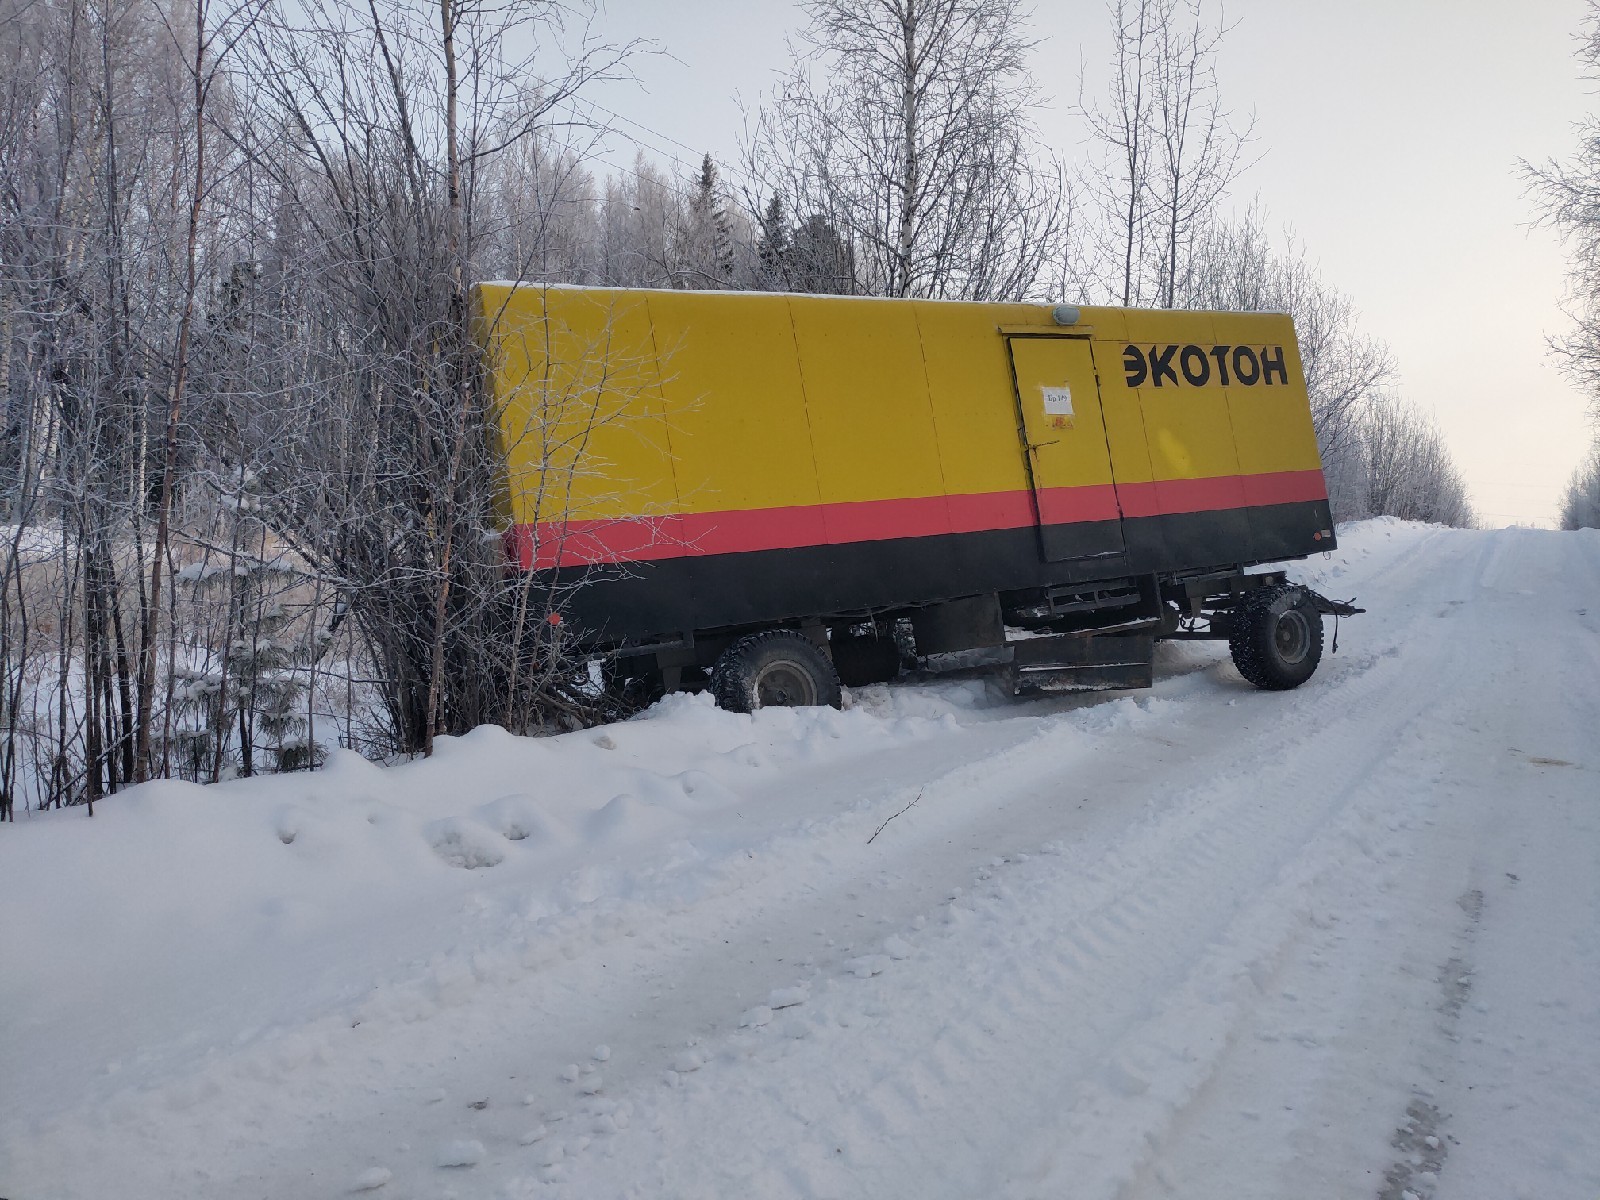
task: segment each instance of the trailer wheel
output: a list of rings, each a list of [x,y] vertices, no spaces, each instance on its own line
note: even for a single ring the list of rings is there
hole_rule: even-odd
[[[788,630],[770,630],[743,638],[728,648],[718,659],[712,671],[711,690],[718,706],[731,712],[750,712],[769,706],[841,706],[842,700],[839,678],[827,656],[805,636]]]
[[[1245,597],[1231,615],[1229,645],[1234,664],[1245,680],[1259,688],[1270,690],[1290,690],[1309,680],[1319,664],[1323,647],[1322,618],[1302,588],[1287,583],[1258,589]]]

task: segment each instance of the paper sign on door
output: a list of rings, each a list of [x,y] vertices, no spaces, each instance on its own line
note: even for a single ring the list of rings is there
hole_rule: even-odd
[[[1042,387],[1044,413],[1050,419],[1050,425],[1055,428],[1068,428],[1072,426],[1073,408],[1070,387]]]

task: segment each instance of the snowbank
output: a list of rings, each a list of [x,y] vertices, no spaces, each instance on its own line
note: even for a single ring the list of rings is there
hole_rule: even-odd
[[[0,838],[0,1196],[461,1195],[1285,1196],[1592,1196],[1600,1180],[1592,1133],[1600,1123],[1600,826],[1594,734],[1600,695],[1600,539],[1531,531],[1453,532],[1383,520],[1341,530],[1341,549],[1291,569],[1298,578],[1367,606],[1309,686],[1283,696],[1250,690],[1212,644],[1165,647],[1153,693],[1015,702],[979,681],[862,689],[850,709],[723,714],[703,698],[673,697],[629,723],[535,741],[490,728],[441,742],[435,758],[385,769],[341,753],[321,772],[213,785],[150,784],[83,812],[24,813]]]

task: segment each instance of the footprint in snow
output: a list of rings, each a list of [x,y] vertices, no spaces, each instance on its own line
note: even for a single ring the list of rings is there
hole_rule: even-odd
[[[435,1158],[436,1165],[441,1168],[455,1168],[476,1166],[483,1159],[485,1152],[483,1143],[474,1139],[459,1139],[440,1147]]]
[[[424,828],[424,836],[436,854],[448,865],[462,869],[473,870],[496,866],[505,859],[505,851],[496,841],[491,831],[459,819],[447,818],[430,824]]]
[[[485,825],[509,841],[517,842],[531,839],[537,843],[551,840],[552,830],[540,814],[536,803],[532,796],[522,793],[503,796],[475,810],[477,817]]]
[[[378,1189],[389,1183],[392,1178],[392,1173],[386,1168],[379,1166],[369,1168],[358,1175],[351,1190],[358,1191],[369,1191]]]
[[[845,969],[858,978],[865,978],[881,974],[887,967],[889,960],[887,955],[878,954],[861,956],[848,960],[844,965]]]

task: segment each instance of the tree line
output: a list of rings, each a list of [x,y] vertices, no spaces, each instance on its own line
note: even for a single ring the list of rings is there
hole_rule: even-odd
[[[431,751],[435,737],[491,721],[521,731],[604,718],[607,702],[563,646],[558,593],[501,571],[494,409],[471,290],[476,279],[978,299],[1074,299],[1147,305],[1288,310],[1295,315],[1336,512],[1470,523],[1470,505],[1435,426],[1401,399],[1394,360],[1300,246],[1273,236],[1260,208],[1224,219],[1218,207],[1255,153],[1252,127],[1222,107],[1215,60],[1226,30],[1204,0],[1112,0],[1109,94],[1077,105],[1100,157],[1079,173],[1042,151],[1026,14],[1013,0],[807,0],[788,71],[747,126],[738,163],[671,170],[641,153],[623,170],[599,161],[609,132],[582,99],[596,83],[624,76],[640,45],[598,35],[593,12],[548,0],[0,0],[0,728],[0,807],[93,803],[131,783],[163,775],[203,780],[312,766],[337,745],[380,756]]]
[[[1565,303],[1572,327],[1552,342],[1552,347],[1567,376],[1589,399],[1589,415],[1595,429],[1592,443],[1571,474],[1560,500],[1559,523],[1563,529],[1600,528],[1600,117],[1590,114],[1577,126],[1579,149],[1569,161],[1521,162],[1522,174],[1540,208],[1541,218],[1562,236],[1568,252],[1568,292]],[[1590,0],[1576,55],[1585,79],[1600,80],[1600,4]]]

